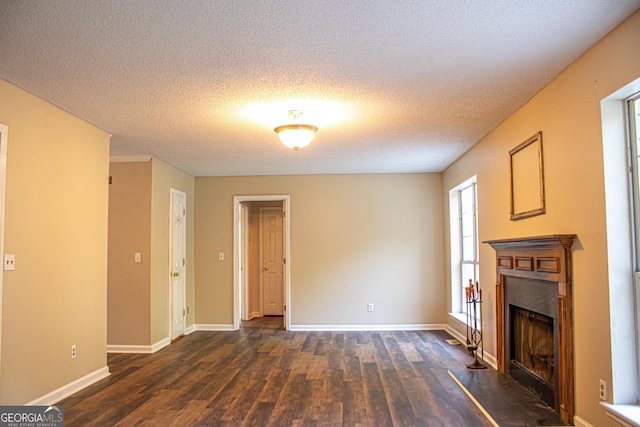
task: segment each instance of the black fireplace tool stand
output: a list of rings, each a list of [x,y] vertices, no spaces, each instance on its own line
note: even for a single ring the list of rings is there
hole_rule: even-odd
[[[482,292],[477,281],[474,285],[470,278],[469,285],[465,290],[466,292],[467,316],[467,330],[466,345],[470,355],[474,357],[474,362],[465,366],[469,369],[485,369],[488,367],[478,360],[478,352],[480,349],[482,361],[484,361],[483,331],[481,328],[483,324],[482,317]]]

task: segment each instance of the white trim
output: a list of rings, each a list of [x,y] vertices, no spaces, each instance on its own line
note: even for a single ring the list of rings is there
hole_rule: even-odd
[[[170,188],[169,213],[169,243],[168,288],[169,314],[168,312],[169,326],[169,336],[175,339],[181,336],[185,335],[186,325],[186,306],[187,270],[186,266],[187,254],[187,215],[186,211],[187,205],[187,193],[174,188]],[[173,289],[174,281],[172,275],[174,262],[173,258],[174,218],[174,199],[176,196],[183,197],[184,201],[184,230],[183,241],[184,245],[183,250],[183,258],[186,264],[183,264],[181,274],[183,274],[182,283],[183,281],[182,292],[182,309],[183,313],[182,320],[182,334],[174,337],[173,322],[174,303],[173,298]]]
[[[248,320],[252,320],[253,318],[262,317],[259,311],[255,311],[250,313],[249,312]]]
[[[249,299],[248,295],[249,291],[249,275],[250,271],[249,266],[249,223],[250,207],[240,202],[237,207],[239,210],[239,232],[242,231],[241,241],[239,243],[240,246],[238,255],[239,259],[239,277],[241,293],[241,320],[252,320],[249,311]]]
[[[0,257],[3,257],[4,253],[4,228],[5,206],[6,169],[7,156],[8,126],[0,124],[0,237]],[[3,295],[3,277],[4,271],[0,268],[0,344],[2,340],[2,317]],[[0,356],[1,354],[1,344],[0,346]],[[0,373],[1,371],[1,363],[0,365]]]
[[[573,419],[573,423],[575,427],[594,427],[593,425],[587,422],[583,419],[580,417],[576,415],[574,415]]]
[[[109,376],[110,374],[108,366],[99,369],[49,393],[25,404],[25,406],[47,406],[52,405]]]
[[[454,328],[447,324],[444,330],[449,334],[459,341],[464,345],[466,341],[466,336],[465,336]]]
[[[416,331],[439,330],[445,330],[446,326],[445,324],[388,324],[386,325],[290,325],[289,330],[294,331]]]
[[[189,335],[194,332],[196,331],[196,325],[194,324],[189,326],[185,329],[185,335]]]
[[[467,316],[465,313],[459,312],[449,312],[448,314],[451,320],[455,321],[459,323],[464,327],[467,327]]]
[[[608,403],[600,402],[600,405],[604,407],[608,416],[616,421],[626,427],[640,427],[640,406],[636,405],[615,405]]]
[[[107,353],[131,353],[152,354],[152,347],[147,345],[107,345]]]
[[[153,157],[152,155],[114,155],[109,158],[110,163],[123,163],[146,162],[150,161]]]
[[[171,344],[171,340],[167,337],[151,345],[107,345],[107,353],[132,353],[151,354],[156,352]]]
[[[233,330],[239,330],[241,319],[240,321],[241,308],[239,274],[240,262],[238,255],[239,240],[238,213],[238,207],[241,202],[260,201],[283,201],[283,206],[284,217],[283,232],[285,233],[284,242],[284,255],[286,262],[284,267],[285,281],[285,327],[288,331],[291,326],[291,253],[290,248],[291,200],[291,195],[254,195],[252,196],[234,196],[233,203],[233,311]]]
[[[636,346],[637,330],[633,276],[634,272],[633,257],[634,250],[632,238],[633,234],[630,199],[631,191],[628,175],[628,158],[627,119],[625,115],[625,99],[640,90],[640,77],[602,100],[600,105],[601,111],[606,218],[607,263],[610,317],[609,321],[611,341],[611,389],[615,392],[611,394],[612,403],[617,405],[636,404],[640,398],[639,386],[640,374],[638,370],[638,350]]]
[[[167,337],[162,340],[157,342],[151,346],[151,353],[154,353],[166,347],[171,344],[171,341],[169,337]]]
[[[238,329],[236,327],[235,329],[233,324],[197,324],[195,325],[196,331],[233,331]]]

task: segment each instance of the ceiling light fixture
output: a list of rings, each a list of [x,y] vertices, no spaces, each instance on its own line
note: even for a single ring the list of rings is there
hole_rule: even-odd
[[[282,144],[296,151],[310,144],[314,137],[315,133],[318,129],[317,127],[309,124],[286,124],[288,125],[277,126],[274,130],[277,134]],[[301,116],[302,112],[298,110],[291,110],[288,115],[297,120]]]

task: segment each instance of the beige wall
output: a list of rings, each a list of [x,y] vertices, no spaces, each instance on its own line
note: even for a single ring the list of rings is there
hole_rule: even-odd
[[[194,222],[195,178],[157,158],[153,158],[152,185],[152,201],[151,222],[152,226],[151,247],[152,266],[151,275],[151,344],[156,343],[170,336],[169,318],[170,270],[170,250],[169,246],[170,234],[170,188],[186,192],[187,208],[187,225],[186,296],[187,314],[186,323],[187,327],[194,324],[195,318],[193,309],[195,302],[194,238],[195,220]]]
[[[636,14],[591,49],[568,69],[443,173],[443,197],[448,198],[448,190],[473,175],[477,175],[479,240],[559,233],[574,233],[579,236],[573,247],[574,299],[577,415],[596,426],[613,426],[618,425],[607,417],[598,403],[598,381],[601,377],[611,385],[611,357],[607,276],[602,137],[600,103],[602,99],[640,76],[640,57],[636,54],[640,37],[640,12]],[[541,129],[543,133],[544,163],[547,211],[544,215],[514,222],[510,221],[508,151]],[[480,245],[480,281],[484,290],[488,319],[487,349],[495,355],[495,311],[494,307],[495,253],[488,245]],[[448,204],[444,203],[444,216],[448,218]],[[451,306],[449,291],[446,305]],[[458,326],[454,321],[450,320],[451,326]],[[449,242],[447,228],[445,241]],[[447,264],[447,282],[450,269]]]
[[[25,404],[86,375],[106,367],[107,231],[109,134],[0,79],[0,123],[8,125],[8,143],[5,226],[3,235],[5,252],[16,256],[16,271],[3,272],[2,309],[2,334],[0,388],[0,405]],[[74,343],[77,347],[77,359],[70,360],[70,347]]]
[[[198,231],[196,238],[196,324],[232,324],[233,274],[233,259],[228,255],[223,262],[217,259],[218,252],[233,253],[233,195],[248,195],[287,194],[291,196],[291,325],[384,325],[439,324],[445,321],[443,256],[441,178],[439,174],[398,174],[394,175],[350,175],[239,177],[205,177],[196,179],[196,219]],[[371,314],[366,311],[366,303],[375,303],[375,311]]]
[[[109,187],[109,240],[108,263],[108,345],[133,345],[150,344],[151,318],[150,309],[151,239],[151,206],[152,162],[111,163],[109,172],[113,182]],[[141,263],[135,263],[133,255],[137,252],[141,253]]]
[[[111,163],[111,173],[113,180],[110,193],[109,266],[109,344],[115,346],[125,345],[146,346],[157,344],[170,337],[169,321],[170,267],[170,191],[172,187],[187,194],[187,240],[186,303],[188,312],[186,322],[187,327],[194,324],[194,232],[194,177],[156,158],[152,158],[149,162]],[[134,252],[142,252],[142,263],[134,263]]]

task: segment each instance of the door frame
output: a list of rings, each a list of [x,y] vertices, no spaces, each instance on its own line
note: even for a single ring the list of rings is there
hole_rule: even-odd
[[[240,229],[244,231],[240,237],[239,241],[240,245],[238,254],[240,262],[239,269],[240,292],[241,306],[241,313],[240,311],[241,320],[250,320],[249,314],[248,293],[248,279],[249,271],[248,252],[249,238],[248,234],[249,226],[249,207],[241,202],[238,206],[239,212],[238,212],[240,224],[239,225]]]
[[[241,295],[240,271],[241,263],[239,254],[240,224],[238,216],[240,202],[267,201],[283,201],[283,228],[284,234],[283,249],[284,257],[286,261],[284,267],[284,295],[285,313],[284,318],[285,328],[289,331],[291,323],[291,294],[290,290],[291,286],[290,276],[291,266],[290,239],[291,207],[290,195],[250,195],[246,196],[234,196],[233,205],[233,283],[233,329],[236,330],[240,329]]]
[[[5,237],[4,233],[5,207],[6,168],[8,132],[8,128],[6,125],[0,124],[0,257],[4,258],[4,243]],[[2,267],[0,270],[0,356],[1,354],[2,330],[2,317],[3,295],[3,279],[4,271]],[[1,364],[0,366],[0,373],[1,371]]]
[[[185,210],[187,205],[187,194],[184,192],[170,187],[170,207],[169,214],[170,218],[169,231],[169,302],[168,306],[169,310],[169,337],[170,341],[174,341],[173,334],[173,311],[174,307],[173,294],[173,279],[172,275],[173,269],[173,237],[174,233],[173,230],[174,218],[173,214],[174,206],[174,195],[177,194],[184,197],[185,205]],[[185,212],[184,219],[184,248],[185,252],[184,257],[185,261],[183,278],[182,295],[182,309],[186,310],[186,289],[187,285],[186,268],[186,247],[187,231],[186,212]],[[186,334],[186,314],[182,316],[182,335],[174,339],[176,339]]]

